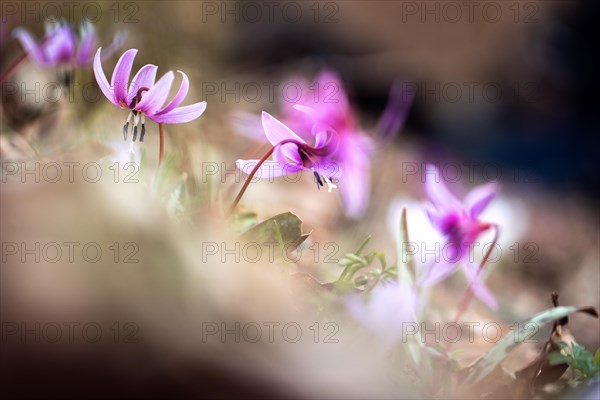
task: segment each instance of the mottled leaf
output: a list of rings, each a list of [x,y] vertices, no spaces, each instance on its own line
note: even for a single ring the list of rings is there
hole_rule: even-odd
[[[547,310],[536,315],[528,321],[521,323],[516,331],[506,336],[493,348],[474,364],[467,368],[467,376],[463,383],[466,385],[472,385],[478,382],[492,371],[507,356],[510,351],[520,343],[532,337],[538,330],[532,330],[531,326],[541,327],[547,324],[565,317],[575,312],[583,312],[593,316],[598,317],[597,311],[592,307],[566,307],[562,306]]]
[[[279,248],[275,253],[276,257],[281,257],[282,252],[294,249],[306,240],[310,233],[302,233],[302,221],[297,216],[290,212],[286,212],[275,216],[254,226],[243,233],[239,238],[246,243],[254,243],[266,248]]]

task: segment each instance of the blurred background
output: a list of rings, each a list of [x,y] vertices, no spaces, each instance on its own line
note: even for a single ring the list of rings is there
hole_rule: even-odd
[[[339,245],[338,257],[355,248],[370,234],[372,246],[394,255],[394,204],[405,205],[425,199],[421,174],[406,175],[407,162],[421,167],[427,162],[459,167],[463,175],[451,188],[460,194],[485,181],[498,181],[503,188],[500,205],[489,217],[503,226],[505,257],[488,275],[488,284],[502,304],[500,317],[507,321],[521,320],[550,306],[550,292],[559,291],[563,304],[600,306],[600,215],[598,211],[600,176],[596,153],[600,147],[596,93],[599,89],[594,31],[600,4],[593,0],[448,2],[442,1],[173,1],[75,2],[75,7],[54,2],[3,2],[0,42],[3,72],[21,53],[21,47],[9,32],[22,25],[41,38],[44,19],[59,17],[77,24],[86,17],[95,24],[102,47],[108,45],[118,30],[129,32],[124,48],[139,48],[134,70],[147,63],[159,65],[159,76],[170,70],[183,70],[190,78],[190,90],[185,104],[205,100],[209,106],[204,116],[191,123],[167,127],[167,149],[177,160],[181,180],[190,183],[188,191],[201,200],[188,202],[186,212],[203,237],[211,234],[203,223],[218,201],[228,203],[242,183],[234,173],[211,185],[210,194],[202,194],[206,171],[199,163],[214,162],[233,172],[236,159],[260,155],[260,146],[237,131],[231,117],[241,110],[258,116],[264,110],[276,116],[282,111],[282,87],[293,78],[311,80],[325,67],[338,72],[363,129],[372,133],[386,106],[393,83],[400,86],[404,99],[412,99],[402,131],[389,142],[381,143],[373,160],[371,202],[365,217],[355,222],[344,218],[339,198],[316,191],[310,178],[296,184],[283,181],[253,183],[243,200],[245,209],[257,212],[259,221],[289,210],[301,216],[314,244],[333,241]],[[2,161],[96,159],[108,155],[107,142],[120,139],[127,112],[115,109],[97,90],[85,93],[77,87],[66,88],[60,101],[45,102],[44,96],[23,95],[24,90],[56,80],[56,73],[27,63],[2,87]],[[19,196],[38,196],[15,191],[3,181],[2,214],[2,240],[22,223],[20,216],[39,206],[35,201],[22,203]],[[591,350],[599,347],[598,320],[576,316],[570,321],[577,340]],[[140,151],[152,167],[157,157],[156,124],[147,123],[149,135]],[[451,280],[434,304],[441,304],[462,292],[461,280]],[[92,70],[78,70],[75,81],[82,88],[94,82]],[[301,269],[324,280],[318,263],[305,262]],[[160,235],[156,226],[142,224],[134,237],[146,237],[140,231]],[[491,318],[490,312],[478,304],[474,318]],[[102,64],[109,77],[119,53]],[[87,215],[70,209],[66,215],[76,221]],[[38,222],[28,217],[28,230],[35,230]],[[107,220],[108,232],[120,222]],[[516,243],[520,256],[508,249]],[[179,252],[176,240],[170,251]],[[7,302],[15,307],[16,295]],[[10,281],[3,277],[3,290]],[[177,333],[164,333],[171,340]]]

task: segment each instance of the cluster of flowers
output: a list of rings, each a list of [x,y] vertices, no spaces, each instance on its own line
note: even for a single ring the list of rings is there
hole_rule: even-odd
[[[256,140],[268,140],[273,148],[263,160],[237,160],[237,167],[245,171],[253,165],[255,173],[261,170],[261,177],[271,177],[311,170],[319,186],[327,184],[330,190],[339,186],[347,217],[357,218],[363,215],[369,202],[370,186],[370,165],[375,153],[374,139],[362,130],[338,76],[329,70],[320,74],[313,85],[306,84],[303,96],[294,104],[284,103],[282,117],[278,119],[263,111],[261,121],[262,131]],[[135,142],[141,124],[139,140],[143,141],[145,133],[145,117],[159,124],[174,124],[190,122],[203,114],[207,105],[204,101],[180,107],[188,92],[190,80],[184,72],[178,71],[182,78],[179,89],[173,98],[167,102],[175,75],[171,70],[156,81],[158,66],[150,64],[142,66],[130,81],[130,75],[138,49],[125,50],[117,62],[109,83],[102,66],[102,60],[123,44],[124,36],[118,35],[110,47],[103,51],[96,47],[97,36],[92,24],[87,22],[81,25],[79,39],[69,24],[56,24],[48,27],[45,37],[37,44],[29,32],[18,27],[13,33],[21,42],[28,56],[42,67],[66,66],[72,68],[93,65],[94,74],[101,90],[112,104],[129,112],[122,132],[126,140],[132,119],[131,140]],[[416,288],[430,286],[441,281],[462,265],[474,294],[492,309],[499,305],[479,275],[479,267],[463,257],[451,257],[451,261],[446,260],[429,267],[409,287],[404,283],[378,285],[373,291],[369,305],[355,299],[349,301],[349,307],[358,319],[379,332],[392,314],[400,321],[412,321],[419,304]],[[490,229],[493,225],[479,220],[479,216],[499,191],[493,184],[475,188],[462,203],[448,189],[438,175],[427,175],[425,190],[431,202],[426,207],[432,225],[462,254],[469,254],[469,248],[481,233]],[[406,113],[406,103],[392,94],[390,103],[379,124],[383,137],[389,137],[399,130]],[[326,86],[334,82],[338,89],[333,96],[311,96],[309,87],[318,87],[321,94],[327,94]],[[324,167],[333,163],[339,167],[333,176],[322,174]],[[271,154],[276,168],[264,168],[264,163]]]

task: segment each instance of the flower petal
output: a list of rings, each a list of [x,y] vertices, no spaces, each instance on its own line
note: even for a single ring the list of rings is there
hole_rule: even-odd
[[[101,58],[101,52],[102,48],[99,48],[96,53],[94,60],[93,67],[95,77],[99,87],[105,96],[114,104],[119,107],[123,107],[116,102],[113,93],[113,91],[106,77],[102,67]]]
[[[447,211],[460,211],[463,207],[459,200],[450,192],[444,182],[438,169],[432,165],[428,164],[426,168],[425,189],[428,196],[436,208]],[[426,171],[430,171],[433,170],[433,173]]]
[[[36,43],[34,37],[26,29],[22,28],[16,28],[13,32],[13,36],[17,38],[20,42],[23,47],[25,52],[37,63],[41,65],[46,65],[47,63],[44,57],[44,55],[40,47]]]
[[[290,144],[286,144],[276,147],[273,153],[273,159],[278,162],[282,164],[293,164],[298,166],[302,165],[302,160],[298,152],[298,148],[295,144],[291,143]]]
[[[127,93],[129,78],[135,57],[138,51],[137,49],[130,49],[121,56],[116,65],[111,80],[111,85],[114,95],[114,101],[126,107],[129,104],[126,104],[127,98]],[[97,58],[99,53],[96,54]]]
[[[307,116],[312,119],[313,122],[316,122],[318,120],[318,116],[314,108],[298,104],[294,104],[292,108],[298,111],[303,113]]]
[[[61,63],[72,63],[75,58],[76,46],[76,36],[70,25],[64,24],[52,24],[54,25],[48,32],[44,38],[40,49],[44,52],[44,57],[47,63],[54,65]]]
[[[465,199],[465,204],[470,214],[471,218],[476,219],[483,211],[493,199],[499,191],[499,186],[493,183],[489,183],[476,187],[469,192]]]
[[[436,262],[429,266],[424,273],[420,276],[419,281],[419,285],[426,287],[434,285],[444,279],[455,271],[458,266],[458,263],[451,263],[446,260],[442,257],[441,262]]]
[[[123,46],[127,37],[127,32],[123,31],[116,33],[112,43],[107,47],[106,47],[102,56],[103,61],[104,60],[114,53],[118,49]]]
[[[330,107],[337,109],[337,112],[342,114],[348,111],[349,107],[349,102],[341,80],[338,74],[331,70],[324,70],[315,78],[319,88],[319,103],[330,104]]]
[[[235,111],[229,116],[230,123],[234,131],[239,134],[256,141],[265,142],[265,137],[262,125],[261,119],[258,115],[244,111]]]
[[[133,98],[137,95],[139,90],[144,87],[151,88],[154,84],[158,67],[151,64],[147,64],[140,69],[133,78],[129,87],[127,99],[127,105],[131,104]]]
[[[78,65],[84,66],[89,64],[92,58],[93,50],[96,46],[97,39],[97,35],[94,27],[89,21],[85,21],[87,22],[82,23],[80,29],[80,42],[77,50],[76,59]]]
[[[362,138],[358,137],[347,136],[344,144],[340,150],[339,158],[341,161],[341,165],[343,176],[339,186],[340,193],[344,203],[345,214],[350,218],[355,219],[360,218],[364,213],[368,204],[370,195],[370,152]]]
[[[378,121],[376,130],[382,139],[392,139],[399,133],[405,122],[415,94],[404,90],[404,84],[398,80],[392,85],[387,104],[383,112]]]
[[[286,139],[292,139],[297,141],[301,143],[305,143],[303,139],[302,139],[284,124],[269,114],[263,111],[262,116],[262,123],[265,134],[268,140],[274,145]]]
[[[163,109],[159,110],[156,114],[158,115],[165,114],[177,107],[183,101],[186,96],[188,92],[189,86],[189,80],[187,75],[181,71],[177,71],[182,75],[182,82],[179,89],[177,93],[173,98]]]
[[[197,118],[202,115],[206,108],[208,104],[204,101],[182,107],[177,108],[165,114],[157,115],[148,115],[149,118],[155,122],[160,123],[175,124],[180,123],[184,123],[189,122]]]
[[[477,276],[477,272],[478,268],[474,263],[466,262],[463,268],[469,284],[473,283],[472,289],[475,296],[483,302],[489,307],[495,311],[498,307],[498,302],[492,292],[485,286],[482,275]]]
[[[135,109],[143,112],[149,117],[153,116],[156,112],[165,102],[168,96],[174,79],[174,75],[172,71],[169,71],[158,80],[155,85],[151,87],[149,91],[145,92],[140,102],[136,105]]]

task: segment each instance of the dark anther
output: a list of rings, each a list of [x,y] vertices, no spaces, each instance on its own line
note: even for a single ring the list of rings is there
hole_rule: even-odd
[[[129,126],[129,122],[128,122],[124,125],[123,130],[124,141],[125,140],[127,139],[127,133]]]
[[[320,175],[315,171],[313,171],[315,179],[317,183],[317,187],[320,191],[320,187],[323,187],[324,185],[323,181],[321,179]]]
[[[141,125],[140,142],[143,142],[144,137],[145,133],[145,125],[143,122]]]
[[[63,86],[69,87],[71,85],[73,78],[73,71],[68,69],[59,74],[60,83],[61,82]]]
[[[133,129],[132,140],[134,143],[137,137],[137,125],[134,125]]]

